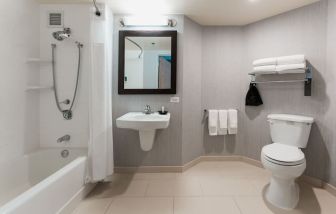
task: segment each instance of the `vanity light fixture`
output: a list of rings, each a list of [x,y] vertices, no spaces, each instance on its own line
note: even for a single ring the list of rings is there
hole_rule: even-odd
[[[169,17],[161,16],[129,16],[121,19],[120,22],[123,27],[175,27],[177,23],[176,20],[172,19],[167,18]]]

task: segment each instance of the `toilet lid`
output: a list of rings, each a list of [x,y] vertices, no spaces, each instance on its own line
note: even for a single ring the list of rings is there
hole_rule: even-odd
[[[282,165],[294,165],[303,163],[305,159],[304,153],[298,148],[293,146],[286,145],[277,143],[274,143],[263,147],[262,152],[267,158],[271,159],[271,161],[278,163]]]

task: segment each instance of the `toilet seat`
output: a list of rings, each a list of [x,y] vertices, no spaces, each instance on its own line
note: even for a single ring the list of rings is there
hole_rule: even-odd
[[[263,157],[268,161],[272,162],[272,163],[284,166],[294,166],[302,164],[305,162],[305,158],[304,154],[299,148],[283,144],[277,143],[272,143],[274,144],[267,145],[263,147],[262,152]]]

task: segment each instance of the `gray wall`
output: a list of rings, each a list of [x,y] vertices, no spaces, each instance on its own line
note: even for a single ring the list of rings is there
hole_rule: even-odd
[[[244,46],[243,29],[240,27],[203,27],[203,48],[202,71],[202,103],[203,109],[227,109],[231,108],[236,109],[241,113],[242,109],[243,93],[241,89],[242,80],[244,71],[243,67],[244,57]],[[243,118],[239,112],[238,129],[238,135],[233,135],[210,137],[208,133],[207,123],[204,124],[203,154],[210,155],[221,155],[244,154],[245,149],[244,134],[244,127]]]
[[[179,44],[178,95],[183,98],[181,104],[173,105],[168,102],[168,96],[117,96],[116,91],[116,71],[117,65],[114,66],[114,118],[132,110],[140,110],[146,102],[158,107],[163,104],[169,107],[173,117],[169,130],[160,132],[153,150],[147,153],[141,152],[136,132],[114,128],[116,166],[147,165],[180,165],[189,161],[200,155],[228,155],[235,154],[242,155],[259,160],[262,146],[271,143],[266,116],[271,113],[286,113],[308,115],[314,117],[316,121],[312,128],[308,146],[304,151],[306,155],[307,163],[306,174],[325,180],[336,186],[336,146],[334,141],[336,137],[333,131],[336,126],[335,118],[336,110],[336,81],[335,77],[336,61],[336,2],[324,0],[320,2],[243,27],[201,27],[185,17],[184,22],[184,33],[180,32]],[[252,68],[252,61],[258,58],[283,55],[298,54],[305,54],[314,68],[312,97],[303,97],[303,84],[274,84],[258,86],[264,102],[261,107],[246,107],[244,101],[250,79],[247,74]],[[237,136],[215,137],[209,137],[207,131],[207,124],[200,123],[204,109],[237,108],[239,112],[239,132]],[[280,79],[303,78],[298,75],[282,75]],[[266,79],[274,78],[266,75]]]
[[[271,84],[259,85],[259,89],[265,105],[258,107],[244,107],[244,115],[246,151],[247,156],[259,160],[261,148],[265,145],[271,142],[266,116],[271,113],[286,113],[307,115],[314,117],[316,121],[312,128],[311,134],[308,147],[305,151],[307,162],[307,174],[321,178],[325,178],[326,169],[329,157],[327,150],[328,140],[328,128],[326,129],[324,114],[328,111],[330,105],[330,101],[326,91],[326,70],[325,66],[326,58],[326,19],[327,3],[324,1],[312,5],[250,25],[244,28],[244,32],[246,44],[245,51],[247,58],[246,64],[249,68],[243,72],[244,78],[242,90],[247,91],[249,79],[246,72],[252,69],[251,63],[254,59],[271,56],[277,56],[303,53],[314,67],[312,97],[303,97],[303,84],[299,83],[291,84]],[[284,75],[280,78],[292,78],[288,75]]]
[[[118,46],[119,30],[121,29],[119,21],[122,16],[116,14],[114,20],[115,22],[114,34],[113,73],[113,131],[115,166],[129,166],[152,165],[180,165],[182,160],[181,142],[182,138],[182,103],[169,103],[170,95],[118,95]],[[160,109],[163,104],[171,113],[171,120],[168,129],[157,131],[155,142],[153,148],[150,152],[141,151],[138,133],[137,131],[116,128],[115,119],[130,111],[143,111],[144,107],[147,104],[151,105],[152,109],[156,111]],[[182,97],[182,85],[183,63],[183,32],[184,16],[175,16],[178,22],[176,29],[178,32],[178,36],[177,83],[177,96]],[[133,30],[137,28],[126,28],[125,30]],[[151,28],[148,30],[155,30],[161,28]]]
[[[322,137],[328,135],[323,116],[329,107],[330,101],[326,93],[326,71],[325,67],[326,57],[326,13],[327,5],[325,1],[303,8],[263,21],[253,24],[245,28],[247,62],[251,70],[251,63],[253,59],[270,56],[291,55],[289,54],[304,53],[314,68],[312,97],[303,97],[303,84],[298,84],[260,85],[259,88],[264,101],[264,105],[258,108],[246,107],[245,112],[244,122],[247,128],[245,132],[245,140],[247,144],[246,151],[247,156],[255,159],[259,159],[261,148],[270,142],[268,125],[266,121],[267,114],[274,113],[286,113],[307,115],[314,117],[316,121],[312,128],[311,135],[308,146],[306,150],[307,168],[306,173],[320,178],[324,178],[325,167],[328,161],[328,154],[326,148],[326,139]],[[247,86],[249,80],[246,75],[244,86]],[[286,74],[283,78],[290,77]]]
[[[184,28],[184,34],[183,65],[183,88],[182,127],[182,162],[184,164],[200,156],[202,153],[203,134],[202,129],[202,107],[201,103],[202,85],[202,27],[185,17]]]
[[[326,93],[329,100],[329,104],[327,109],[324,115],[324,126],[321,127],[326,130],[326,134],[323,136],[325,143],[326,149],[328,154],[326,154],[329,158],[329,162],[327,162],[326,168],[325,179],[331,183],[336,186],[336,132],[335,134],[336,126],[336,122],[335,118],[336,110],[336,62],[335,58],[336,56],[336,1],[330,0],[328,2],[327,39],[327,54],[326,73],[325,78],[327,83],[326,86]]]

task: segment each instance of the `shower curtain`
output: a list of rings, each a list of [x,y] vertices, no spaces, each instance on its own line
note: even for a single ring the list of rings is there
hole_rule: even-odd
[[[92,17],[91,28],[91,53],[92,63],[90,79],[90,94],[89,123],[90,129],[89,150],[89,154],[91,177],[91,182],[103,181],[109,180],[109,176],[113,174],[113,149],[112,126],[112,15],[105,6],[105,13],[103,17]]]

